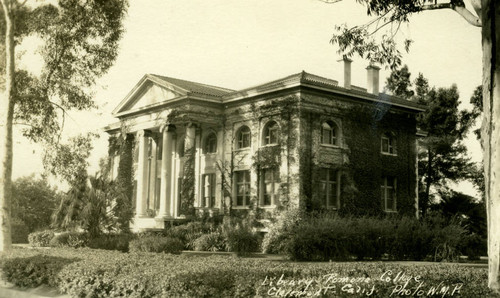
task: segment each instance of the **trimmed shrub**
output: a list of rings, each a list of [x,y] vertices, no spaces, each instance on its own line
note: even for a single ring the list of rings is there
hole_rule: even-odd
[[[44,231],[34,232],[29,234],[28,237],[28,241],[31,246],[36,247],[48,247],[53,237],[54,239],[54,232],[50,230],[46,230]]]
[[[3,276],[3,278],[19,287],[27,288],[25,287],[33,288],[45,284],[53,287],[57,286],[56,278],[59,271],[66,265],[77,260],[78,259],[70,259],[53,256],[39,255],[28,257],[29,258],[13,258],[2,261],[1,265]]]
[[[181,252],[184,246],[181,240],[174,238],[170,237],[154,236],[148,236],[144,237],[141,237],[137,239],[133,240],[129,243],[129,248],[130,252],[145,252],[168,253],[177,254]]]
[[[22,220],[15,218],[13,218],[11,222],[11,227],[12,243],[28,243],[28,239],[29,231],[27,226]]]
[[[87,246],[91,248],[98,249],[112,250],[116,250],[124,252],[129,252],[129,242],[137,237],[132,234],[106,234],[95,238],[90,239]]]
[[[150,254],[137,254],[133,255],[112,251],[81,249],[65,249],[56,248],[48,250],[38,250],[16,249],[9,253],[2,253],[1,265],[4,270],[6,261],[21,269],[22,274],[10,274],[6,281],[24,280],[32,268],[36,267],[37,276],[41,277],[37,283],[31,283],[31,279],[25,283],[34,286],[45,283],[57,284],[60,291],[74,297],[261,297],[277,293],[277,282],[282,279],[279,289],[283,293],[304,293],[300,296],[309,296],[336,297],[353,297],[362,296],[381,297],[400,296],[405,294],[394,294],[396,287],[411,291],[422,290],[423,296],[441,296],[446,292],[450,295],[457,286],[459,291],[453,294],[462,297],[497,297],[487,287],[487,268],[452,264],[401,264],[377,262],[315,263],[268,262],[269,260],[234,258],[223,256],[205,256]],[[419,281],[403,279],[395,280],[399,271],[407,277],[419,277]],[[359,278],[363,281],[351,283],[350,278]],[[338,277],[338,281],[326,281],[330,277]],[[372,287],[376,290],[369,295],[361,290],[371,291]],[[41,260],[47,261],[46,266],[41,266]],[[308,282],[307,288],[298,281]],[[380,277],[384,276],[393,280],[387,281]]]
[[[222,236],[220,232],[213,232],[211,233],[202,235],[194,241],[194,250],[197,251],[224,251],[226,247],[225,240],[223,236]]]
[[[297,209],[292,209],[281,212],[275,222],[271,224],[268,233],[265,234],[262,243],[262,251],[265,253],[278,254],[283,253],[290,240],[292,233],[301,221],[304,215],[305,214]]]
[[[258,251],[260,247],[260,239],[259,235],[252,231],[250,225],[243,223],[236,223],[226,222],[222,227],[222,233],[224,236],[226,243],[226,247],[228,251],[235,252],[240,256],[244,255],[248,255],[249,253]]]
[[[191,250],[195,250],[194,244],[195,240],[199,238],[202,235],[210,232],[214,230],[214,224],[197,221],[194,221],[186,224],[171,227],[163,233],[163,235],[181,240],[184,246],[184,249]]]
[[[64,232],[59,234],[52,238],[49,244],[49,246],[54,247],[66,247],[77,248],[86,246],[88,244],[89,238],[88,234],[85,232]]]

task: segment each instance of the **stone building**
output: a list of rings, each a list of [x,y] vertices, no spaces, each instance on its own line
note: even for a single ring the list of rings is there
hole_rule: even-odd
[[[145,75],[115,109],[112,114],[120,121],[104,128],[110,135],[111,176],[125,185],[135,208],[135,216],[133,224],[135,229],[162,228],[169,222],[190,217],[198,213],[242,215],[252,210],[264,219],[285,208],[326,209],[359,214],[386,213],[415,214],[418,205],[416,157],[416,114],[424,110],[422,106],[379,92],[379,67],[367,66],[368,89],[357,87],[350,84],[350,60],[344,60],[344,86],[336,81],[304,72],[242,90],[233,90],[157,75]]]

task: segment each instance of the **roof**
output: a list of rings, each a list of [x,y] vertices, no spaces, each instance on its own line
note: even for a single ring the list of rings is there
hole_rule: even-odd
[[[198,94],[203,95],[207,95],[221,97],[227,94],[234,92],[234,90],[205,84],[190,81],[174,78],[162,76],[154,74],[149,74],[155,77],[166,82],[177,86],[184,89],[189,92]]]

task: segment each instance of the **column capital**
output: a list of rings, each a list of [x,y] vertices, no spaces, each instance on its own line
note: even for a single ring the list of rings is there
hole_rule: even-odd
[[[141,130],[137,131],[137,136],[140,137],[148,137],[152,136],[152,132],[149,130]]]
[[[167,123],[161,125],[159,130],[161,133],[166,132],[174,132],[176,128],[175,125]]]

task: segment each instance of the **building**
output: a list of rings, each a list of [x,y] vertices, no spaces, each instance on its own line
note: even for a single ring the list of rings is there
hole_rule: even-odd
[[[283,208],[327,209],[358,214],[388,213],[415,214],[418,204],[417,191],[416,114],[424,108],[412,102],[379,93],[379,67],[367,66],[368,88],[364,89],[350,84],[350,59],[344,61],[344,85],[340,87],[337,81],[303,72],[243,90],[233,90],[156,75],[145,75],[115,109],[112,114],[120,121],[104,128],[110,135],[111,176],[123,182],[136,209],[134,223],[135,229],[163,228],[167,222],[190,217],[197,213],[243,215],[251,210],[264,220]]]

